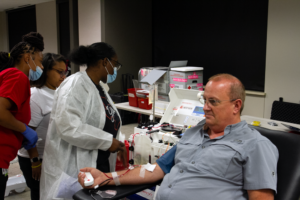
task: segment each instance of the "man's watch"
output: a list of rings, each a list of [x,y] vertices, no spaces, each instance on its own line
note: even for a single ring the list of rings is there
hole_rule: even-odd
[[[33,162],[37,162],[41,160],[37,157],[35,157],[31,159],[32,164]]]

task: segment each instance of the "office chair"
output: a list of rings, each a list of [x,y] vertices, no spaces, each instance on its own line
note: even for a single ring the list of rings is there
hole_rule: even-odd
[[[293,123],[298,124],[300,124],[300,104],[295,103],[283,102],[283,97],[279,98],[279,101],[274,101],[272,105],[271,115],[271,119],[281,121]]]
[[[279,153],[279,157],[277,169],[278,180],[277,185],[277,193],[275,196],[275,200],[298,200],[300,196],[300,153],[300,134],[291,133],[266,129],[267,128],[256,127],[249,125],[250,128],[254,128],[260,132],[264,136],[268,138],[278,149]],[[101,187],[101,190],[105,190],[109,189],[113,190],[117,190],[117,195],[110,200],[116,200],[130,195],[159,184],[159,182],[151,184],[144,185],[116,186],[109,186]],[[76,200],[94,200],[89,194],[88,190],[82,190],[78,192],[72,197]],[[98,195],[94,196],[99,200],[103,199]]]
[[[278,148],[279,154],[279,158],[277,168],[278,181],[277,184],[277,193],[275,196],[275,200],[298,200],[300,196],[300,154],[298,153],[300,150],[300,133],[294,133],[278,131],[271,130],[264,128],[260,127],[256,127],[249,125],[249,127],[254,128],[259,131],[262,135],[266,137]]]

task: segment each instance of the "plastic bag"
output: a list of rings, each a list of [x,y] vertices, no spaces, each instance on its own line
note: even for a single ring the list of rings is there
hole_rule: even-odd
[[[134,139],[134,144],[135,142],[134,149],[134,164],[136,165],[140,165],[147,164],[149,161],[149,156],[151,152],[151,142],[150,138],[146,135],[142,134],[143,135],[136,135]]]
[[[159,158],[163,155],[174,146],[167,145],[162,143],[152,143],[151,148],[151,164],[154,164],[158,158]]]
[[[75,193],[82,189],[82,187],[79,183],[77,178],[74,178],[70,176],[63,172],[60,178],[60,183],[58,189],[57,187],[57,191],[56,198],[61,198],[68,199],[72,200],[74,198],[72,198]]]
[[[114,197],[117,193],[117,191],[113,190],[108,190],[104,191],[100,191],[96,194],[98,194],[103,198],[110,198]]]

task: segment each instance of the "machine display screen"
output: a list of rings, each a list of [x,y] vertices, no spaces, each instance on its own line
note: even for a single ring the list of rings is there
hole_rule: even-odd
[[[203,107],[197,106],[196,106],[192,114],[194,116],[201,116],[201,118],[204,114]]]

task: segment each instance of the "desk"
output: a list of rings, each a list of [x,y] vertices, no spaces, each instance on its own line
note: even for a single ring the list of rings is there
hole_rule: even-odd
[[[245,120],[247,123],[251,125],[252,122],[255,121],[260,121],[261,127],[266,128],[272,130],[287,132],[291,131],[286,127],[281,124],[283,123],[292,126],[293,126],[300,129],[300,125],[299,124],[295,124],[287,122],[280,121],[263,118],[251,116],[243,115],[241,116],[241,120]],[[269,122],[274,122],[278,124],[278,126],[272,126],[267,123]]]
[[[137,107],[130,106],[129,103],[130,102],[122,102],[124,103],[119,103],[115,104],[116,108],[121,109],[119,110],[124,110],[134,112],[143,114],[147,115],[151,115],[153,112],[152,108],[151,110],[142,109]],[[156,111],[155,116],[156,117],[163,118],[161,117],[165,114],[161,113],[157,113]],[[159,101],[155,101],[157,102],[167,104],[169,104],[169,102]]]

